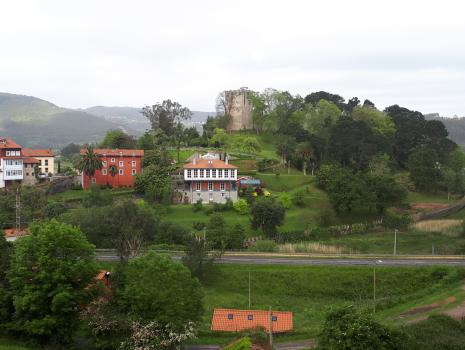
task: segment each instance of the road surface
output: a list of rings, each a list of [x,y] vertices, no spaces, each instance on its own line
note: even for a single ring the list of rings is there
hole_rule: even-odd
[[[465,266],[465,258],[456,257],[450,258],[433,257],[429,258],[425,257],[401,257],[397,258],[389,257],[357,257],[337,258],[327,257],[323,258],[305,257],[284,257],[241,255],[225,255],[215,261],[216,263],[229,264],[246,264],[269,265],[322,265],[345,266],[369,266],[375,263],[379,266],[424,266],[437,265],[460,266]],[[115,252],[109,251],[97,251],[97,258],[102,261],[117,261],[118,258]],[[173,256],[173,259],[178,260],[182,258],[179,256]]]

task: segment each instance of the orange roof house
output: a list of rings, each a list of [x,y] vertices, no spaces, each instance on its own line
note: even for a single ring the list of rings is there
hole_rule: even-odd
[[[35,149],[23,148],[22,151],[23,156],[30,157],[54,157],[54,154],[52,150],[48,149]]]
[[[4,229],[4,236],[6,240],[12,242],[16,240],[21,237],[26,236],[28,233],[29,232],[25,229],[21,229],[12,228],[8,229]]]
[[[269,320],[270,312],[265,310],[247,310],[225,309],[214,309],[211,325],[211,331],[234,332],[238,332],[253,329],[263,329],[267,332],[269,332],[270,321]],[[292,312],[286,311],[271,311],[272,323],[272,333],[279,333],[292,331],[293,327],[293,316]]]

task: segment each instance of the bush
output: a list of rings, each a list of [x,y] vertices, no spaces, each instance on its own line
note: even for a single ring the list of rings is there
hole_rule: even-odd
[[[276,242],[281,243],[293,243],[305,241],[309,239],[309,235],[308,235],[303,231],[292,231],[290,232],[280,232],[276,237]]]
[[[87,208],[92,207],[99,207],[108,205],[112,203],[113,199],[110,193],[110,192],[101,189],[100,187],[96,186],[91,186],[90,190],[86,192],[86,195],[83,200],[83,206]]]
[[[324,208],[320,213],[317,218],[317,224],[324,227],[328,227],[334,224],[336,220],[336,216],[334,212],[331,208]]]
[[[240,198],[242,199],[238,199],[234,204],[234,208],[236,212],[240,215],[245,215],[249,213],[249,206],[247,200]]]
[[[198,212],[202,211],[203,208],[202,199],[199,199],[196,201],[197,202],[193,204],[192,208],[193,212]]]
[[[249,338],[247,337],[240,339],[225,347],[224,350],[250,350],[252,345],[252,344]]]
[[[283,209],[290,209],[292,206],[292,199],[290,195],[291,194],[285,193],[281,193],[278,198],[278,202],[285,208]]]
[[[196,221],[194,222],[193,223],[193,227],[194,229],[199,231],[204,229],[206,227],[206,223],[204,222]]]
[[[260,240],[256,242],[255,246],[254,246],[249,250],[260,252],[276,252],[278,249],[278,247],[274,240]]]
[[[305,196],[307,192],[307,190],[301,190],[294,192],[292,196],[292,203],[297,206],[301,207],[305,206]]]
[[[398,214],[391,210],[387,210],[384,215],[383,220],[383,226],[393,229],[406,229],[409,225],[411,222],[411,218],[409,217],[411,216]]]
[[[55,218],[62,214],[66,211],[66,208],[64,204],[57,202],[54,202],[47,204],[44,209],[44,213],[47,218],[50,219]]]

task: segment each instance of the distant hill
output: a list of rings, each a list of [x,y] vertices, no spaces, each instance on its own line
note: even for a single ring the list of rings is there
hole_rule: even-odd
[[[107,120],[135,130],[140,135],[150,128],[150,124],[147,119],[141,114],[142,108],[132,107],[118,107],[95,106],[83,110],[84,111]],[[215,112],[210,112],[192,111],[193,115],[190,120],[189,120],[184,123],[188,126],[195,126],[201,129],[201,125],[206,121],[207,117],[215,115]]]
[[[0,93],[0,135],[12,138],[25,147],[59,148],[71,142],[80,143],[100,141],[108,130],[113,129],[121,128],[121,125],[117,124],[81,110],[76,110],[59,107],[47,101],[35,97],[5,93]],[[127,133],[136,134],[132,129],[123,127]]]
[[[437,113],[432,113],[428,114],[423,114],[427,120],[437,120],[442,121],[449,133],[449,138],[455,142],[460,146],[465,147],[465,117],[460,117],[448,118],[442,117]]]

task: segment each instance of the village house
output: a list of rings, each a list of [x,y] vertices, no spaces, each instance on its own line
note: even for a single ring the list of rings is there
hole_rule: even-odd
[[[225,203],[228,198],[234,202],[237,200],[237,175],[238,169],[236,166],[229,164],[228,159],[222,160],[216,155],[210,153],[203,156],[193,158],[191,162],[183,166],[183,174],[185,186],[182,192],[184,203],[196,203],[199,199],[204,203]]]
[[[144,150],[128,149],[95,149],[94,153],[98,155],[102,162],[102,168],[96,171],[92,177],[82,173],[82,188],[87,189],[93,184],[101,186],[110,186],[114,188],[121,187],[133,187],[135,182],[135,176],[141,172],[142,166],[142,158],[144,155]],[[86,150],[82,149],[80,151],[81,155],[85,154]]]
[[[23,156],[21,151],[22,149],[21,145],[17,144],[13,140],[4,138],[0,138],[0,188],[10,187],[9,186],[15,183],[20,183],[23,179]]]
[[[32,157],[24,157],[23,162],[23,179],[22,184],[30,186],[30,185],[34,185],[38,180],[36,176],[35,171],[36,166],[40,166],[41,161],[37,159]]]
[[[23,148],[22,153],[24,157],[34,158],[39,161],[38,167],[39,165],[39,174],[44,175],[52,174],[52,175],[56,173],[55,169],[54,154],[51,149],[35,149]]]

